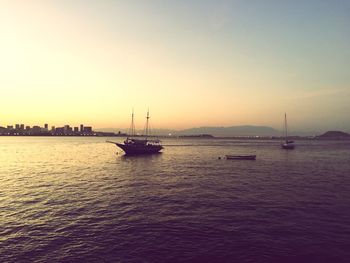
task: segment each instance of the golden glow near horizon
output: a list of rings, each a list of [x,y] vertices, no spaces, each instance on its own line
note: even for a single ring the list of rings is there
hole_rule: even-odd
[[[149,106],[154,128],[173,128],[177,129],[200,126],[267,125],[280,129],[284,112],[288,112],[290,126],[300,130],[315,130],[331,128],[350,130],[348,119],[350,91],[348,68],[350,59],[349,44],[349,17],[342,6],[322,3],[278,3],[247,3],[243,1],[182,2],[168,1],[164,3],[157,1],[4,1],[0,3],[0,86],[1,95],[0,126],[17,123],[24,123],[30,125],[47,123],[57,125],[86,123],[97,128],[110,127],[129,128],[131,108],[135,108],[137,126],[142,129],[146,112]]]

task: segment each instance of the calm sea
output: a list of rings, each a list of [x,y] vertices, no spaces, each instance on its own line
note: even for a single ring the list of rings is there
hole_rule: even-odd
[[[165,149],[163,154],[150,156],[126,157],[118,153],[115,145],[106,143],[107,139],[121,141],[121,138],[67,137],[0,137],[0,262],[350,262],[350,141],[300,141],[294,151],[281,150],[277,141],[198,139],[164,140]],[[257,154],[257,161],[240,161],[217,159],[226,154]]]

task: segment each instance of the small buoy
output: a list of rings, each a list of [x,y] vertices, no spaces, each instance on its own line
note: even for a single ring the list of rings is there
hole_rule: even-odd
[[[219,155],[218,159],[220,160],[221,158]]]

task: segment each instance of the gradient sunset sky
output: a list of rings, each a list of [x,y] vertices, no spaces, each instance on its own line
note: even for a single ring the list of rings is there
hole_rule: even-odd
[[[57,126],[67,124],[76,125],[83,123],[98,128],[108,127],[129,128],[131,111],[134,107],[137,127],[142,129],[146,112],[150,108],[152,127],[157,128],[173,128],[178,129],[203,126],[265,125],[281,129],[284,113],[287,112],[289,124],[292,130],[307,131],[322,131],[330,129],[350,131],[350,1],[298,0],[282,1],[278,0],[224,1],[187,0],[129,1],[77,1],[15,1],[0,0],[0,126],[18,123],[32,125],[48,123]]]

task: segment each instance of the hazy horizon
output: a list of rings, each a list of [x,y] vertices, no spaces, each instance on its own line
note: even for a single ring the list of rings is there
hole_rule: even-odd
[[[179,130],[193,127],[255,125],[282,129],[284,115],[287,111],[289,127],[295,131],[320,131],[335,130],[350,131],[349,113],[350,83],[349,67],[350,55],[350,2],[346,1],[246,1],[62,1],[39,1],[0,1],[0,89],[1,93],[0,126],[18,123],[33,125],[43,125],[86,124],[97,129],[109,127],[129,127],[132,107],[135,111],[137,127],[142,129],[146,112],[149,107],[152,127]]]
[[[281,134],[269,134],[272,136],[276,136],[280,135],[283,136],[283,127],[260,126],[258,125],[238,125],[236,126],[197,126],[189,127],[181,129],[163,128],[158,128],[152,129],[154,135],[166,135],[167,132],[181,132],[189,130],[197,129],[214,128],[221,128],[225,129],[232,128],[236,128],[251,127],[252,129],[257,128],[270,128],[277,132]],[[305,136],[320,135],[329,131],[339,131],[343,132],[350,133],[350,129],[348,130],[344,129],[344,130],[333,129],[317,130],[292,130],[294,129],[288,131],[289,134],[294,136],[296,135]],[[126,132],[126,133],[130,132],[130,128],[124,127],[105,127],[99,128],[94,129],[95,131],[110,132]],[[135,130],[140,134],[141,134],[145,130],[140,127]],[[243,136],[247,134],[245,134],[239,134]],[[190,135],[187,132],[186,135]],[[259,134],[254,134],[257,135]]]
[[[245,127],[258,128],[270,128],[278,132],[283,132],[283,124],[280,125],[280,127],[276,127],[267,125],[243,124],[241,125],[229,125],[225,126],[221,125],[213,126],[215,125],[190,126],[181,128],[163,127],[155,127],[151,124],[150,127],[151,131],[156,132],[155,135],[159,134],[159,132],[180,132],[188,130],[196,129],[213,128],[221,128],[225,129],[230,128],[241,128]],[[52,127],[63,127],[68,124],[71,127],[80,127],[80,125],[91,126],[90,122],[86,123],[65,123],[63,122],[58,124],[49,122],[41,123],[35,122],[30,124],[21,122],[13,122],[9,123],[0,123],[0,127],[6,128],[8,126],[15,126],[16,124],[28,126],[32,127],[37,126],[44,127],[45,123],[49,125],[49,130]],[[288,132],[292,135],[316,135],[324,133],[328,131],[340,131],[350,133],[350,129],[335,129],[337,128],[321,129],[308,130],[304,129],[296,129],[293,127],[289,127]],[[94,131],[111,132],[130,132],[130,127],[120,127],[116,126],[112,127],[98,127],[92,126]],[[145,127],[141,125],[136,125],[136,131],[141,134]]]

